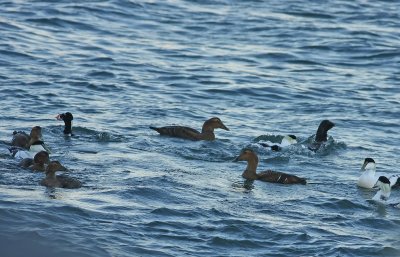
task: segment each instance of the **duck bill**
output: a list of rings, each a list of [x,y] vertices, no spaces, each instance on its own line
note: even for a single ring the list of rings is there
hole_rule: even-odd
[[[233,161],[233,162],[237,162],[240,161],[240,156],[237,156]]]
[[[220,128],[228,131],[230,130],[223,124],[222,123]]]
[[[361,168],[361,171],[365,171],[365,167],[367,166],[368,162],[364,162],[364,163]]]

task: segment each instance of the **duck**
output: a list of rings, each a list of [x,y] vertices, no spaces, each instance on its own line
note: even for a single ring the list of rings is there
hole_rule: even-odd
[[[211,141],[215,139],[214,129],[218,128],[223,129],[229,131],[229,130],[218,117],[214,117],[205,121],[202,128],[202,131],[200,132],[192,128],[183,126],[176,126],[154,127],[150,126],[150,128],[156,131],[162,135],[180,138],[192,140],[196,141],[201,140]]]
[[[44,166],[50,162],[49,155],[50,154],[46,151],[40,151],[34,156],[32,166],[31,164],[28,168],[33,171],[40,171],[44,172],[46,167]],[[65,169],[64,167],[61,168]]]
[[[55,172],[61,170],[61,171],[65,170],[65,166],[64,168],[59,161],[51,161],[46,167],[45,172],[46,176],[42,181],[41,179],[40,185],[48,187],[54,187],[72,189],[79,188],[83,185],[82,184],[79,180],[65,176],[61,175],[56,176]]]
[[[385,176],[379,176],[379,177],[376,183],[376,186],[378,186],[379,190],[373,197],[372,200],[381,203],[389,205],[396,208],[400,208],[400,203],[397,201],[390,200],[389,198],[391,194],[391,181]]]
[[[305,179],[297,176],[275,171],[269,170],[259,173],[255,173],[259,162],[257,154],[253,150],[249,149],[244,149],[238,157],[236,157],[234,161],[247,161],[247,167],[243,173],[242,177],[248,180],[260,180],[266,182],[274,183],[289,184],[301,184],[305,185],[307,183]]]
[[[380,190],[376,193],[372,199],[373,200],[378,201],[382,201],[387,202],[391,193],[391,188],[390,181],[387,177],[383,176],[379,176],[379,177],[375,185],[377,185],[378,186]]]
[[[5,143],[9,145],[8,149],[11,155],[14,157],[17,152],[23,150],[29,150],[29,148],[30,136],[26,133],[23,131],[13,131],[13,136],[10,143]]]
[[[35,155],[33,159],[27,158],[23,159],[18,165],[24,168],[28,168],[33,171],[45,171],[45,165],[49,163],[50,161],[49,157],[49,153],[46,151],[40,151]]]
[[[42,130],[40,126],[36,126],[32,128],[32,129],[29,136],[30,139],[27,145],[28,145],[28,150],[24,149],[18,149],[15,151],[10,150],[14,158],[21,160],[26,158],[33,159],[36,154],[41,151],[46,151],[50,153],[49,149],[45,144],[42,139]]]
[[[272,151],[281,151],[283,147],[286,147],[290,145],[298,143],[297,142],[297,137],[294,135],[284,135],[280,143],[273,143],[269,141],[259,143],[260,145],[264,147],[271,148]]]
[[[13,131],[13,137],[10,144],[13,147],[19,148],[23,148],[28,149],[29,147],[30,136],[26,133],[22,131]]]
[[[373,158],[365,158],[364,162],[361,168],[362,173],[358,180],[357,184],[359,187],[366,188],[373,188],[376,184],[380,176],[380,175],[376,174],[376,164]],[[400,183],[400,174],[398,175],[391,175],[389,178],[391,188],[392,187]]]
[[[64,122],[64,128],[63,132],[65,136],[73,136],[72,131],[72,123],[73,117],[72,113],[68,112],[60,114],[59,113],[56,117],[57,120],[63,120]]]
[[[323,120],[319,125],[317,130],[315,138],[312,143],[308,145],[308,149],[315,152],[320,148],[323,143],[327,142],[328,138],[327,137],[327,132],[335,126],[335,124],[329,120]]]

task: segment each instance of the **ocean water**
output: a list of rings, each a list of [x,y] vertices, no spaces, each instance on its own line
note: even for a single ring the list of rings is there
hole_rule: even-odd
[[[15,1],[0,1],[0,141],[0,148],[0,257],[39,256],[349,256],[400,256],[400,209],[370,201],[376,191],[357,188],[356,183],[364,157],[375,158],[378,171],[390,174],[399,173],[400,71],[400,1],[339,0],[321,1],[200,0],[64,1]],[[79,179],[85,186],[76,190],[44,188],[38,184],[44,175],[19,168],[8,152],[7,144],[14,130],[28,131],[36,125],[42,126],[44,140],[52,151],[51,159],[61,161],[70,171],[68,175]],[[262,182],[247,183],[240,177],[247,164],[232,161],[246,146],[255,149],[260,157],[259,170],[273,169],[308,178],[308,185],[281,185]],[[231,131],[217,130],[214,142],[195,142],[159,136],[147,127],[177,124],[200,129],[205,120],[216,115]],[[327,146],[315,153],[305,149],[322,119],[331,119],[337,125],[330,131]],[[279,152],[271,152],[257,145],[257,140],[288,134],[296,134],[300,142]],[[67,111],[74,113],[74,137],[67,138],[62,135],[63,125],[53,117]],[[393,190],[391,198],[400,202],[400,190]]]

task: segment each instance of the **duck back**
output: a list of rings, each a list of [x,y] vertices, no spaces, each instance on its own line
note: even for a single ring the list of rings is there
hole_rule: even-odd
[[[305,185],[306,183],[306,179],[298,177],[294,175],[287,174],[282,172],[278,172],[269,170],[268,171],[258,174],[258,180],[261,180],[267,182],[285,184],[301,184]]]
[[[156,131],[161,135],[169,136],[174,137],[187,139],[194,140],[199,140],[199,138],[200,132],[192,128],[183,126],[165,126],[163,127],[158,127],[160,128],[153,127],[149,127],[152,129]]]
[[[66,188],[71,189],[79,188],[83,185],[82,184],[79,180],[63,175],[58,175],[57,178],[62,188]]]

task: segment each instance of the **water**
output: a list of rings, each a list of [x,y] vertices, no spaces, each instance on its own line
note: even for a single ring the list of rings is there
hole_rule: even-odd
[[[400,90],[400,1],[260,1],[218,0],[196,1],[127,1],[1,1],[0,28],[0,140],[9,141],[13,130],[29,131],[32,126],[42,125],[44,140],[53,152],[51,158],[60,161],[71,170],[70,175],[81,180],[85,186],[79,190],[47,189],[37,185],[44,175],[20,169],[9,155],[6,144],[0,144],[0,256],[349,256],[400,256],[400,209],[371,202],[374,191],[361,189],[355,186],[364,157],[374,157],[380,172],[398,174]],[[256,182],[248,185],[240,176],[246,164],[232,162],[242,149],[250,146],[257,150],[260,158],[259,171],[270,168],[308,178],[308,186],[287,186]],[[204,120],[218,115],[231,131],[216,130],[217,141],[211,142],[193,142],[159,136],[147,126],[179,124],[200,129]],[[326,148],[315,154],[302,147],[315,132],[322,119],[333,120],[337,126],[330,131],[330,140]],[[278,153],[257,147],[255,139],[295,133],[301,143]],[[63,138],[63,125],[54,119],[56,114],[67,111],[74,113],[74,138]],[[400,191],[393,191],[391,198],[400,200]]]

